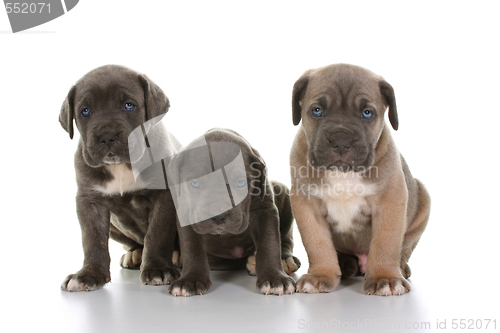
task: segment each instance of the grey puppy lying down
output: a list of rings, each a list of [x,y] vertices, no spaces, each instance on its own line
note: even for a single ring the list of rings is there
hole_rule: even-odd
[[[169,292],[176,296],[202,295],[211,287],[210,270],[242,269],[246,267],[249,274],[257,276],[257,286],[263,294],[276,294],[293,293],[295,289],[295,281],[287,275],[292,273],[300,267],[300,262],[292,253],[293,245],[292,228],[293,218],[288,190],[285,185],[267,180],[266,166],[259,153],[242,137],[234,131],[223,129],[212,129],[202,137],[185,148],[173,158],[168,168],[167,176],[178,216],[177,225],[179,236],[183,267],[181,277],[170,285]]]

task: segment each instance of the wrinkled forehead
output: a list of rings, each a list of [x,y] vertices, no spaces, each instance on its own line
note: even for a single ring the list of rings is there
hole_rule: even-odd
[[[307,99],[325,99],[325,102],[331,102],[335,101],[340,104],[344,104],[348,100],[363,98],[369,99],[377,102],[381,98],[379,84],[379,79],[373,74],[369,72],[359,71],[325,70],[317,72],[311,74],[305,97]]]
[[[97,100],[105,100],[111,98],[117,99],[130,98],[134,98],[143,101],[144,97],[144,92],[136,75],[131,73],[115,72],[110,71],[106,73],[102,72],[98,73],[90,73],[86,75],[76,83],[76,98],[79,99],[85,98]]]
[[[232,142],[215,142],[208,141],[204,145],[197,145],[193,147],[187,146],[180,152],[176,156],[171,162],[169,170],[176,170],[181,174],[183,179],[192,179],[204,176],[222,168],[229,174],[245,175],[246,171],[243,153],[238,145]]]

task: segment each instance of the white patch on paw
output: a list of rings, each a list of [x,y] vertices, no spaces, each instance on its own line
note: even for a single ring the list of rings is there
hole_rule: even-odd
[[[299,266],[295,263],[294,259],[290,257],[291,258],[283,259],[282,262],[282,266],[285,273],[289,275],[298,270]]]
[[[142,249],[140,248],[138,249],[137,249],[132,252],[128,252],[123,255],[120,264],[120,266],[124,268],[133,268],[137,267],[141,264],[142,260]]]
[[[309,282],[305,282],[302,287],[300,291],[300,292],[307,293],[319,293],[320,291],[310,283]]]
[[[175,251],[173,252],[172,261],[173,265],[177,267],[182,267],[182,259],[179,251]]]
[[[249,274],[249,275],[256,276],[256,259],[254,254],[253,256],[249,256],[248,258],[246,267]]]
[[[383,287],[376,292],[375,295],[384,296],[398,295],[402,295],[406,293],[407,292],[406,290],[400,281],[397,281],[396,285],[391,289],[390,285],[388,284]]]
[[[283,286],[272,288],[271,288],[269,284],[265,284],[260,290],[261,292],[262,293],[266,295],[278,295],[280,296],[284,294]]]
[[[67,287],[67,290],[72,292],[77,291],[82,291],[83,283],[79,283],[77,279],[71,279],[68,283],[66,289]]]
[[[73,292],[86,291],[90,291],[98,289],[100,289],[94,286],[85,286],[84,283],[79,282],[78,279],[71,279],[68,283],[66,287],[67,291]]]
[[[180,287],[176,287],[171,290],[171,294],[174,296],[181,296],[188,297],[193,295],[189,293],[188,292]]]

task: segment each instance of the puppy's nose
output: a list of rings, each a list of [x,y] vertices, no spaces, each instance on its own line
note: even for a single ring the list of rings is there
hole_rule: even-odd
[[[118,140],[118,135],[113,133],[105,133],[101,135],[97,139],[99,144],[106,146],[109,148]]]
[[[226,213],[221,214],[214,217],[211,219],[213,220],[215,224],[220,225],[225,223],[227,218],[229,215],[230,214],[226,212]]]
[[[339,155],[343,155],[347,153],[351,149],[352,145],[352,141],[343,139],[338,139],[340,140],[334,140],[330,141],[330,145],[331,145],[335,153]]]

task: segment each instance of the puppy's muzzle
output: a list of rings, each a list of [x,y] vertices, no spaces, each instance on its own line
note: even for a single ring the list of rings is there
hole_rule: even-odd
[[[213,222],[217,225],[221,225],[225,223],[227,218],[228,218],[229,214],[227,212],[216,216],[212,218]]]
[[[355,158],[354,153],[354,149],[355,141],[351,135],[342,131],[341,133],[336,133],[329,138],[328,141],[332,149],[332,157],[335,162],[340,161],[346,162],[348,163],[353,162]]]
[[[99,144],[108,147],[106,148],[111,148],[118,140],[119,136],[118,133],[110,133],[108,132],[98,136],[97,140]]]

